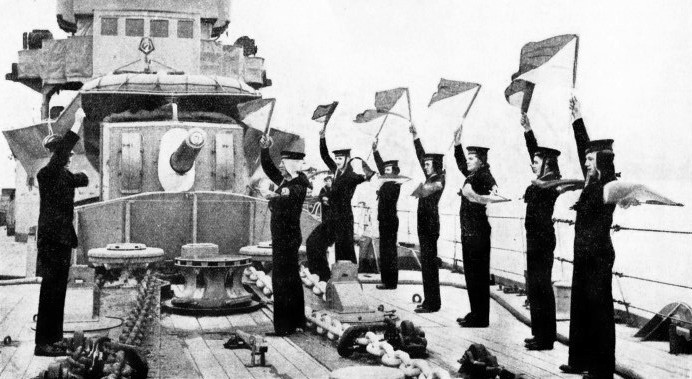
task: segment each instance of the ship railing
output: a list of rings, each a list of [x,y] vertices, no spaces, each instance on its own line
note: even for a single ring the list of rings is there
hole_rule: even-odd
[[[692,286],[667,281],[648,278],[617,271],[613,271],[612,274],[618,285],[622,299],[613,299],[614,303],[624,306],[628,316],[630,309],[638,310],[653,315],[667,316],[655,311],[634,305],[625,298],[619,279],[625,278],[661,286],[673,287],[692,291]],[[463,264],[463,259],[457,256],[461,249],[461,242],[458,238],[460,228],[459,213],[450,213],[440,212],[440,225],[446,224],[443,220],[451,217],[453,221],[454,238],[449,238],[441,235],[439,240],[453,245],[452,256],[439,254],[442,260],[451,261],[453,267],[458,267],[459,262]],[[416,245],[417,233],[414,220],[417,210],[399,209],[398,213],[400,220],[399,236],[405,236],[406,240],[399,238],[402,243]],[[491,245],[492,250],[507,252],[515,254],[526,254],[525,236],[523,230],[525,217],[517,216],[510,216],[488,215],[490,219],[518,221],[521,229],[522,250],[503,246]],[[370,219],[371,208],[362,202],[352,207],[358,215],[354,218],[356,232],[365,233],[371,224]],[[631,227],[615,224],[610,227],[613,233],[624,231],[660,233],[683,235],[692,235],[692,231],[670,230],[664,229]],[[498,272],[514,276],[521,280],[525,279],[525,274],[505,268],[496,267],[491,265],[491,272]],[[553,223],[574,226],[575,221],[570,219],[553,218]],[[554,260],[561,263],[573,264],[573,260],[555,255]],[[677,320],[686,323],[684,320]],[[403,218],[406,222],[401,222]]]

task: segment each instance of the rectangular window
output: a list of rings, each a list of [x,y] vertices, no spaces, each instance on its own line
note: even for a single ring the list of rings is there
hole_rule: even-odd
[[[193,38],[193,21],[191,20],[178,20],[177,27],[177,34],[178,38]]]
[[[116,18],[102,18],[101,21],[101,35],[116,36],[117,34],[118,19]]]
[[[169,24],[168,20],[150,20],[150,37],[155,37],[166,38],[169,36],[169,32],[168,28]]]
[[[132,19],[128,18],[126,21],[126,36],[131,36],[140,37],[144,36],[144,19]]]

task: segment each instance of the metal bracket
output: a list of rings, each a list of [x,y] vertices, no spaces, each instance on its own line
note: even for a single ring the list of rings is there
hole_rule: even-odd
[[[249,349],[251,353],[251,363],[246,367],[266,366],[266,359],[265,355],[268,350],[266,342],[262,336],[248,333],[238,329],[231,333],[229,340],[222,346],[227,349]],[[256,359],[257,355],[259,358],[259,364],[257,364]]]

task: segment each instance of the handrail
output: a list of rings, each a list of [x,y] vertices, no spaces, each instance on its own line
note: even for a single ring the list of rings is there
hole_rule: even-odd
[[[662,281],[623,273],[614,271],[612,275],[619,278],[627,278],[655,284],[663,285],[692,290],[692,286]],[[610,227],[615,232],[624,230],[633,231],[653,232],[677,234],[692,235],[692,231],[678,231],[659,229],[651,229],[627,227],[616,224]],[[488,218],[523,220],[525,217],[509,216],[503,216],[489,215]],[[569,219],[553,218],[553,222],[574,225],[576,221]],[[507,248],[492,246],[492,249],[524,254],[526,252],[518,250]],[[573,260],[557,256],[553,260],[560,262],[574,264]],[[461,244],[461,242],[453,238],[452,239],[441,237],[443,241],[452,243],[456,246]],[[361,203],[357,205],[353,205],[353,208],[360,208],[368,211],[372,208]],[[495,270],[521,276],[524,275],[518,273],[496,268],[490,268]],[[397,213],[409,214],[414,212],[413,210],[403,209],[399,209]],[[458,214],[440,213],[441,216],[458,216]],[[459,261],[463,262],[463,259],[451,258],[455,263]],[[407,235],[412,235],[409,229]],[[645,310],[646,312],[656,313],[656,312]],[[632,308],[639,309],[635,307],[630,305]]]
[[[617,224],[611,225],[611,230],[616,232],[625,230],[628,231],[638,231],[647,232],[666,233],[675,234],[692,235],[692,231],[685,231],[661,229],[641,228],[622,226]],[[504,219],[525,220],[525,217],[515,216],[508,216],[488,215],[488,218],[499,219]],[[558,223],[564,223],[570,225],[574,225],[576,221],[569,219],[553,218],[553,222]],[[359,204],[360,205],[353,205],[352,208],[360,208],[368,210],[372,208],[368,206]],[[413,213],[415,210],[399,209],[396,213]],[[458,216],[458,214],[448,213],[439,213],[440,216]]]

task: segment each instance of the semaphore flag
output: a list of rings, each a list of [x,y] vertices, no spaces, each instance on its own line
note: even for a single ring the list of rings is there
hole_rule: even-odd
[[[383,113],[379,112],[375,109],[369,109],[357,115],[354,121],[354,122],[359,123],[366,123],[371,121],[382,116],[386,115],[386,113]]]
[[[535,85],[534,83],[521,79],[517,79],[512,81],[505,91],[505,97],[509,104],[520,108],[522,113],[527,113]]]
[[[333,103],[325,105],[318,105],[313,113],[312,120],[323,123],[327,123],[331,117],[335,110],[338,105],[338,101],[334,101]]]
[[[238,105],[238,117],[241,122],[254,129],[267,133],[269,129],[270,124],[276,99],[272,98],[266,99],[259,99],[246,102]]]
[[[683,204],[674,201],[642,184],[617,181],[611,181],[604,186],[603,190],[605,202],[609,204],[617,204],[624,208],[634,205],[645,204],[676,206],[683,206]]]
[[[436,102],[459,94],[475,88],[480,87],[480,84],[476,83],[467,82],[450,80],[441,78],[439,83],[437,92],[434,93],[429,103],[429,107]]]
[[[521,108],[523,113],[527,111],[530,103],[531,97],[535,84],[535,79],[527,80],[523,76],[544,65],[559,53],[566,45],[574,40],[578,41],[578,36],[573,34],[557,36],[536,42],[530,42],[523,46],[521,50],[519,70],[512,75],[512,82],[505,91],[505,97],[509,103]],[[577,52],[578,45],[575,45],[575,52],[573,64],[572,83],[575,83]]]
[[[392,112],[391,111],[402,97],[405,93],[408,97],[408,89],[403,87],[377,92],[375,96],[375,109],[369,109],[357,115],[354,122],[359,123],[365,123]]]
[[[392,109],[401,98],[404,93],[407,93],[408,89],[401,87],[399,88],[377,92],[375,96],[375,107],[378,112],[390,112]]]

